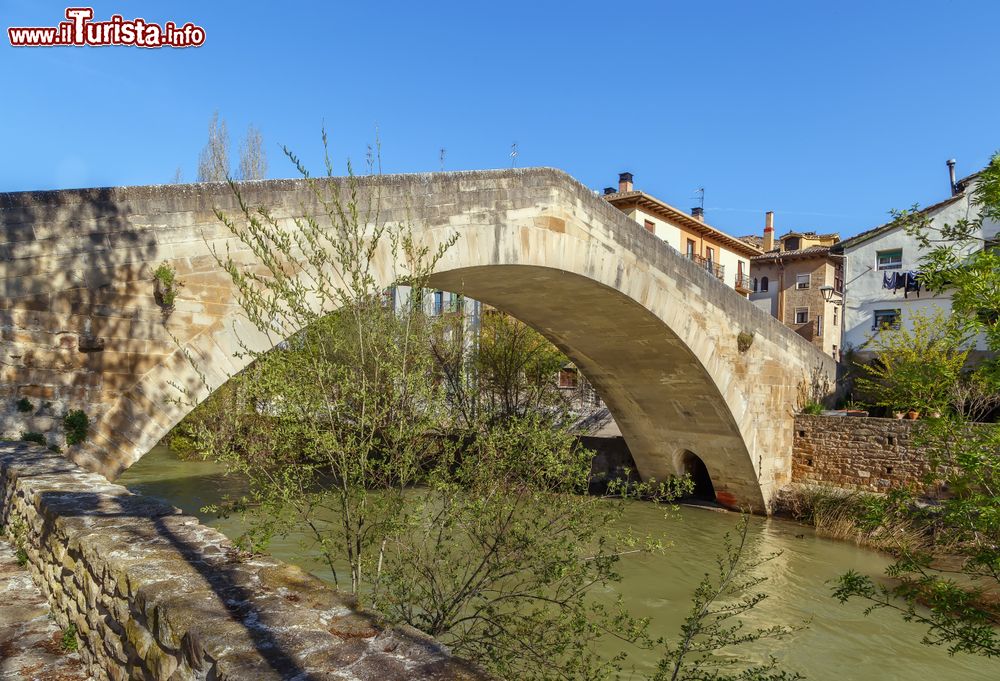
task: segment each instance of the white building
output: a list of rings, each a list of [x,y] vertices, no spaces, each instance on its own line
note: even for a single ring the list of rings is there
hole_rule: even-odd
[[[846,350],[854,350],[863,356],[868,342],[883,324],[901,324],[911,329],[913,312],[933,313],[935,308],[951,311],[951,295],[947,292],[932,294],[919,285],[920,260],[927,253],[914,236],[907,234],[903,228],[889,223],[862,233],[837,245],[834,250],[842,252],[845,257],[844,268],[845,303],[842,347]],[[950,161],[952,196],[920,211],[930,220],[930,230],[935,231],[947,224],[954,224],[961,219],[974,219],[978,214],[978,207],[971,203],[978,173],[958,181],[954,180],[954,162]],[[979,237],[983,239],[995,239],[1000,228],[997,223],[986,223]],[[892,289],[892,276],[909,277],[910,285]],[[980,341],[977,350],[985,349]]]

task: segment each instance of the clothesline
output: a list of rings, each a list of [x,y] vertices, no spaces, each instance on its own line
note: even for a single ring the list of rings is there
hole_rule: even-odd
[[[908,297],[908,292],[915,292],[918,298],[922,286],[920,278],[922,273],[913,271],[897,272],[885,272],[883,276],[883,288],[894,291],[894,293],[900,289],[904,289],[904,297]]]

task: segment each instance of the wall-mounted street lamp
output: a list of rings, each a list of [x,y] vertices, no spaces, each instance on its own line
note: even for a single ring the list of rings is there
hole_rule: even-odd
[[[841,298],[834,299],[834,294],[835,292],[833,286],[826,285],[819,288],[825,302],[832,303],[838,305],[843,305],[843,299]]]

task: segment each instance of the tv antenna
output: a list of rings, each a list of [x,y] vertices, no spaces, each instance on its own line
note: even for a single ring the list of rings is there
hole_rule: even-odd
[[[512,167],[517,168],[517,160],[519,153],[517,147],[517,142],[513,142],[511,146],[511,150],[510,155],[511,159]]]
[[[695,198],[699,200],[700,207],[704,212],[704,207],[705,187],[699,187],[695,190],[696,192],[696,196],[691,198]]]

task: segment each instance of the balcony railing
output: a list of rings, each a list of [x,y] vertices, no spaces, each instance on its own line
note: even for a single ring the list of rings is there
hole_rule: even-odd
[[[688,253],[687,257],[719,279],[724,279],[724,266],[702,256],[691,253]]]
[[[742,274],[736,275],[735,288],[740,291],[747,292],[751,292],[752,288],[751,280],[749,276]]]

